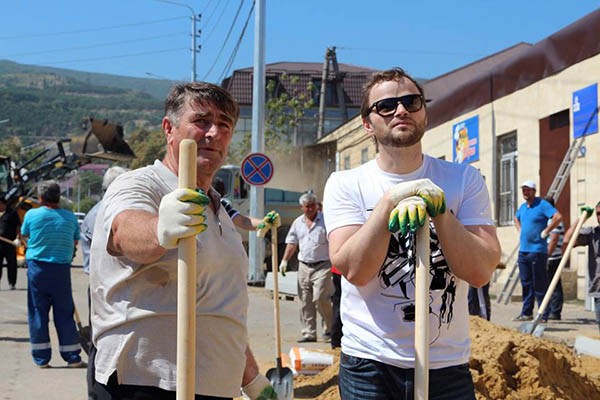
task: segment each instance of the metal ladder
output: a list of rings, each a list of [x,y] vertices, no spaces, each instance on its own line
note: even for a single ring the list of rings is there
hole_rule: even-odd
[[[556,203],[562,191],[570,174],[571,169],[575,162],[581,148],[585,140],[585,136],[581,136],[581,137],[574,139],[566,153],[565,156],[549,189],[547,195],[552,197]]]
[[[580,150],[585,140],[585,136],[581,136],[581,137],[574,139],[567,151],[563,160],[560,165],[558,170],[548,191],[547,195],[552,197],[556,203],[570,175],[571,170],[576,160]],[[519,279],[518,268],[518,264],[516,260],[511,269],[508,277],[497,299],[498,304],[504,301],[504,304],[508,304],[514,290]],[[520,247],[518,243],[507,259],[510,261]]]

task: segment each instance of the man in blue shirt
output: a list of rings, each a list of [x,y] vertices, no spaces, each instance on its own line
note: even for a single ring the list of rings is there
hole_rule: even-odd
[[[54,324],[58,335],[60,355],[69,367],[76,368],[85,366],[80,357],[81,348],[75,323],[70,270],[75,245],[80,238],[80,232],[77,220],[72,211],[59,208],[60,196],[60,188],[58,184],[52,183],[41,194],[42,207],[27,211],[20,231],[27,244],[26,258],[28,282],[28,317],[32,357],[35,364],[42,369],[48,367],[51,357],[51,346],[48,326],[50,309],[53,309]]]
[[[519,208],[514,219],[515,225],[520,234],[520,249],[518,257],[519,272],[522,288],[523,305],[520,315],[516,317],[514,321],[527,321],[533,319],[534,297],[540,307],[548,286],[546,266],[548,256],[546,239],[551,231],[562,221],[562,215],[549,203],[545,200],[536,196],[536,183],[528,179],[521,186],[523,197],[525,201]],[[546,323],[549,310],[547,309],[542,316],[542,321]]]

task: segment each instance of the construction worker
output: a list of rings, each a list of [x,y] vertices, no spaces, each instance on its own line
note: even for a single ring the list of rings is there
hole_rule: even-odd
[[[53,308],[53,320],[58,334],[60,355],[69,367],[76,368],[85,366],[80,357],[81,348],[75,322],[70,270],[75,246],[80,238],[79,225],[73,212],[59,207],[61,192],[58,184],[52,183],[43,190],[41,196],[41,207],[29,210],[25,215],[21,229],[21,234],[27,245],[26,258],[28,282],[28,317],[30,334],[31,350],[34,362],[40,368],[48,368],[51,357],[51,346],[48,326],[49,322],[49,310]]]
[[[21,244],[19,237],[20,219],[16,210],[9,206],[6,199],[0,196],[0,235],[4,240],[0,241],[0,280],[2,276],[3,259],[6,261],[9,289],[16,290],[17,272],[17,252],[16,248]]]
[[[557,227],[562,220],[562,215],[549,203],[536,195],[536,184],[531,179],[522,183],[521,187],[524,201],[516,212],[514,219],[515,226],[520,235],[520,239],[518,259],[519,274],[522,287],[523,303],[520,314],[514,318],[514,321],[529,321],[533,319],[534,304],[537,299],[538,308],[542,302],[548,286],[547,267],[548,251],[547,238],[552,230]],[[547,322],[549,311],[547,307],[542,317],[542,322]]]

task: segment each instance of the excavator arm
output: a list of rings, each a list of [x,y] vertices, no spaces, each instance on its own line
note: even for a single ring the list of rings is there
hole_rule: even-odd
[[[124,139],[122,126],[111,123],[106,120],[99,120],[89,117],[84,119],[82,127],[86,130],[81,153],[73,152],[67,144],[71,142],[70,138],[56,140],[56,148],[48,147],[38,153],[30,159],[11,169],[10,157],[0,157],[0,189],[4,198],[8,204],[13,204],[19,199],[29,196],[35,188],[35,183],[46,180],[60,180],[68,173],[97,159],[113,161],[127,161],[135,158],[135,154]],[[2,174],[3,168],[11,173]]]

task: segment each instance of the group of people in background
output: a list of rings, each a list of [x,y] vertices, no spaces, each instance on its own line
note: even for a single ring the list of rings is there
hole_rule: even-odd
[[[565,233],[562,214],[555,208],[555,203],[552,197],[539,198],[536,194],[537,188],[535,182],[529,180],[522,183],[521,188],[525,202],[519,208],[515,216],[515,225],[520,233],[520,245],[518,259],[518,266],[523,295],[523,303],[521,313],[515,317],[514,321],[528,321],[533,319],[534,301],[540,306],[564,256],[564,252],[573,234],[576,224],[572,224]],[[574,246],[588,245],[588,295],[594,299],[597,322],[600,330],[600,226],[594,227],[583,227],[580,231]],[[546,322],[550,320],[561,320],[564,297],[562,283],[559,277],[548,304],[541,316],[541,321]],[[588,218],[594,211],[589,207],[583,207],[582,212],[586,213]],[[594,208],[600,225],[600,202]]]
[[[300,197],[301,214],[290,227],[279,271],[285,273],[291,258],[298,251],[298,294],[300,301],[301,343],[317,341],[318,314],[321,318],[323,334],[333,348],[341,347],[339,386],[342,399],[390,398],[412,399],[415,391],[414,368],[416,239],[418,227],[430,230],[429,297],[430,338],[429,349],[429,398],[476,399],[469,364],[469,289],[487,288],[501,255],[486,185],[479,171],[468,165],[449,162],[423,154],[421,142],[427,126],[427,99],[419,82],[398,67],[374,74],[364,89],[361,111],[363,129],[379,148],[376,158],[356,168],[333,173],[326,182],[322,212],[317,196],[309,191]],[[167,147],[164,159],[133,171],[120,170],[106,187],[104,197],[83,224],[84,258],[90,277],[90,318],[94,345],[89,360],[89,399],[175,399],[176,382],[177,245],[180,239],[194,237],[197,243],[196,356],[195,399],[231,399],[243,393],[252,400],[278,398],[272,383],[260,372],[249,343],[247,278],[248,258],[236,228],[266,230],[278,227],[278,215],[270,213],[262,219],[243,216],[224,200],[215,174],[225,160],[239,114],[237,102],[222,87],[197,81],[175,86],[167,97],[162,125]],[[28,305],[32,354],[36,365],[47,368],[51,355],[47,313],[53,306],[61,356],[71,368],[83,366],[74,318],[69,267],[80,232],[74,213],[59,208],[60,188],[53,183],[42,192],[42,207],[27,212],[20,232],[27,241]],[[523,307],[516,320],[532,320],[535,299],[541,304],[551,272],[560,260],[562,216],[551,203],[536,196],[535,182],[527,181],[521,187],[525,201],[516,213],[515,224],[520,233],[519,271],[523,290]],[[595,297],[598,323],[600,328],[600,202],[595,209],[599,226],[582,229],[575,245],[589,245],[590,294]],[[186,138],[197,142],[196,189],[177,188],[180,163],[179,144]],[[18,239],[8,212],[0,217],[0,227],[8,240]],[[542,318],[561,318],[562,291],[557,287],[556,299]],[[9,283],[14,286],[17,274],[9,271]],[[573,227],[564,234],[563,243],[569,240]]]

